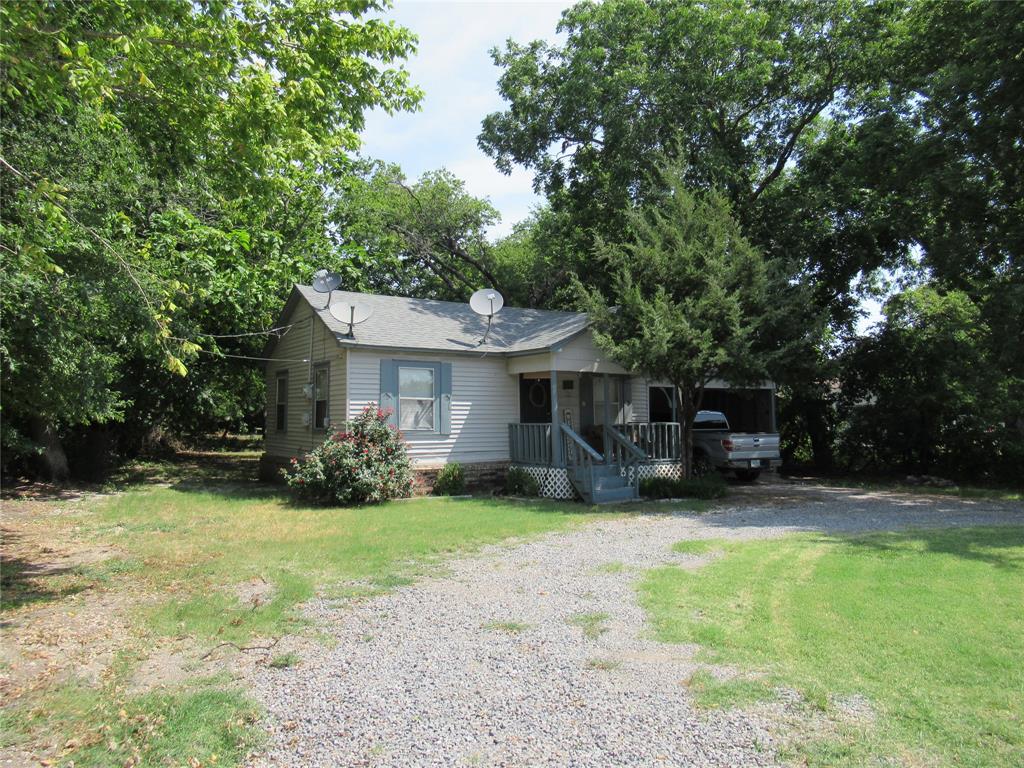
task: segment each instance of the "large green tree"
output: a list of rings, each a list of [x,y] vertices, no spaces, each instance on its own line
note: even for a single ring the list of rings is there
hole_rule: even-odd
[[[499,220],[499,214],[489,201],[470,195],[461,181],[445,169],[425,173],[416,181],[409,181],[398,166],[377,162],[361,164],[360,172],[349,175],[332,195],[332,228],[336,233],[337,249],[351,258],[350,267],[359,274],[365,289],[385,294],[463,301],[475,290],[485,285],[501,289],[492,266],[491,244],[486,231]]]
[[[563,273],[575,271],[599,286],[605,275],[587,263],[594,238],[617,238],[632,207],[647,202],[652,167],[664,157],[685,167],[685,183],[694,190],[723,190],[746,236],[801,288],[802,302],[786,302],[801,311],[782,319],[768,332],[793,353],[771,373],[788,391],[796,412],[809,415],[818,459],[828,464],[832,437],[827,394],[833,371],[827,346],[837,330],[851,323],[867,283],[859,278],[905,258],[908,241],[871,219],[865,227],[857,217],[861,200],[835,175],[826,174],[828,158],[821,154],[821,173],[792,179],[830,126],[855,121],[855,110],[886,83],[883,55],[897,35],[907,5],[902,2],[709,2],[616,0],[604,3],[580,2],[565,13],[559,26],[564,43],[510,43],[493,54],[502,71],[498,86],[509,107],[486,117],[478,142],[503,170],[519,163],[533,170],[552,210],[542,229]],[[887,199],[874,197],[865,203],[871,212],[885,209]],[[551,286],[546,301],[557,305],[558,286]]]
[[[760,253],[744,238],[725,197],[716,191],[697,195],[688,191],[681,176],[670,171],[660,175],[663,192],[658,201],[628,212],[628,236],[615,243],[600,243],[595,254],[610,277],[610,287],[606,291],[579,283],[581,301],[593,320],[596,344],[624,367],[673,384],[679,398],[685,477],[692,475],[692,424],[708,382],[721,377],[740,385],[765,379],[775,350],[762,339],[771,310],[769,302],[769,270]]]
[[[604,3],[580,2],[564,13],[558,29],[567,37],[561,44],[509,42],[492,56],[502,71],[498,86],[509,107],[486,117],[478,143],[504,171],[519,163],[533,170],[554,209],[570,211],[584,238],[596,233],[607,236],[617,232],[630,205],[644,200],[648,177],[659,157],[685,165],[687,185],[697,189],[724,189],[740,215],[772,185],[798,156],[801,137],[827,109],[834,108],[868,83],[874,71],[868,65],[891,15],[890,3],[814,2],[693,3],[676,0],[617,0]]]
[[[945,289],[932,284],[901,292],[886,304],[884,322],[870,334],[856,342],[843,359],[841,398],[849,415],[842,430],[840,447],[850,466],[875,472],[898,470],[974,480],[1017,480],[1024,455],[1024,440],[1013,420],[1020,406],[1012,401],[1014,390],[993,359],[992,329],[985,320],[983,309],[965,292]]]
[[[46,434],[51,472],[63,473],[56,440],[71,427],[124,419],[123,436],[163,425],[184,429],[236,423],[255,406],[259,378],[254,366],[222,355],[255,356],[261,346],[258,337],[217,338],[266,328],[290,283],[338,256],[329,235],[327,193],[346,173],[366,108],[410,109],[420,96],[399,64],[415,44],[411,33],[374,17],[384,5],[336,0],[143,3],[107,0],[91,4],[12,2],[0,5],[0,65],[3,69],[1,175],[3,180],[2,241],[4,284],[2,347],[5,450]]]

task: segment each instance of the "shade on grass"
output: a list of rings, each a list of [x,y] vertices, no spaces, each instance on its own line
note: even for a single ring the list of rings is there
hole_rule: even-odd
[[[814,764],[866,765],[880,760],[902,765],[1024,766],[1024,527],[1002,527],[908,532],[846,537],[802,535],[776,540],[725,544],[726,555],[696,572],[666,567],[649,572],[640,587],[640,599],[649,614],[657,639],[668,642],[696,642],[703,646],[709,659],[765,672],[770,680],[794,686],[827,712],[836,713],[835,700],[855,694],[868,697],[878,717],[840,726],[834,738],[803,744],[804,757]]]

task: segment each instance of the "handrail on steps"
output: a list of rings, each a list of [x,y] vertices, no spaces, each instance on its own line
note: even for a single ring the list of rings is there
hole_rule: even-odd
[[[570,438],[573,443],[585,452],[592,461],[600,462],[604,462],[604,457],[594,449],[573,429],[569,425],[562,423],[560,426],[564,435]]]
[[[566,424],[561,424],[561,443],[563,456],[568,470],[569,478],[576,489],[587,503],[592,503],[595,483],[595,465],[603,463],[604,459],[601,454],[596,451],[574,430]]]
[[[648,454],[618,429],[604,425],[604,437],[610,446],[606,450],[612,460],[627,465],[646,460]]]

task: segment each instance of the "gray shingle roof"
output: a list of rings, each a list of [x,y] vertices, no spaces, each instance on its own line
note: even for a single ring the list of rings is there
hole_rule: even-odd
[[[315,292],[311,286],[295,285],[296,290],[316,311],[341,344],[354,347],[379,347],[414,350],[462,352],[521,353],[544,350],[578,334],[588,326],[587,315],[579,313],[505,307],[494,317],[486,343],[480,343],[487,325],[486,318],[476,315],[466,303],[450,302],[337,291],[332,293],[332,302],[349,302],[372,308],[372,316],[354,327],[354,339],[348,338],[349,324],[340,322],[327,310],[327,295]]]

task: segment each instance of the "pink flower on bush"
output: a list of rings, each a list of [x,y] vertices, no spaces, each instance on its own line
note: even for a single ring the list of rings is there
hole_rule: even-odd
[[[395,426],[386,422],[388,410],[369,405],[344,428],[339,428],[319,446],[299,461],[293,461],[291,471],[285,473],[289,484],[301,497],[327,503],[346,504],[380,501],[411,494],[412,477],[407,448]]]

